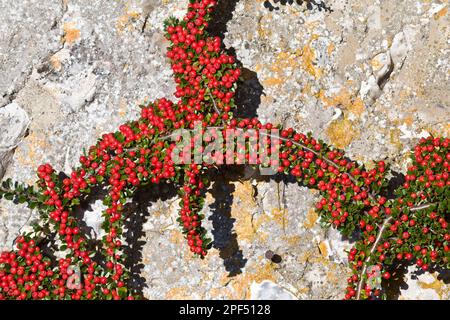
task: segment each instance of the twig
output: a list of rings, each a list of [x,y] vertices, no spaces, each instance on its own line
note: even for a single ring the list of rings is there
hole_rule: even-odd
[[[409,210],[413,212],[429,208],[430,207],[437,204],[437,203],[432,202],[434,203],[427,203],[416,206],[409,208]]]
[[[386,228],[389,223],[391,223],[394,218],[391,216],[387,218],[386,218],[380,228],[379,232],[375,241],[369,252],[368,256],[365,261],[362,269],[360,274],[360,278],[357,289],[356,299],[359,300],[360,298],[362,287],[365,281],[364,280],[364,274],[366,273],[367,267],[370,262],[372,258],[372,254],[373,254],[381,239],[382,239],[382,235]],[[438,203],[427,203],[412,207],[409,210],[413,212],[429,208],[430,207],[437,204]]]
[[[360,275],[360,279],[357,288],[356,300],[360,300],[361,290],[364,283],[364,275],[366,272],[368,263],[371,261],[373,252],[374,252],[380,241],[382,237],[382,235],[388,224],[394,219],[391,215],[390,217],[386,218],[382,225],[380,229],[377,237],[374,243],[369,252],[368,256],[365,261],[362,269]]]
[[[210,91],[208,89],[208,93],[211,98],[211,99],[213,103],[214,108],[217,113],[220,114],[220,113],[219,109],[218,109],[214,99]]]
[[[13,189],[6,189],[0,186],[0,193],[12,193],[17,196],[24,195],[26,196],[28,200],[35,201],[37,201],[40,200],[36,197],[29,194],[27,194],[21,193]]]

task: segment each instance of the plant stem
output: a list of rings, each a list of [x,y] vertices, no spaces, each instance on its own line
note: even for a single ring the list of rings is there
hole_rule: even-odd
[[[438,203],[432,202],[434,203],[426,203],[416,206],[414,206],[410,208],[408,209],[413,212],[429,208],[430,207],[437,204]]]
[[[362,287],[365,281],[364,280],[364,274],[366,273],[367,267],[367,266],[370,262],[372,258],[372,255],[381,239],[382,239],[382,235],[388,224],[394,219],[391,215],[390,217],[386,218],[383,223],[380,229],[376,239],[373,245],[370,250],[368,255],[365,261],[359,277],[360,279],[358,284],[357,289],[356,299],[359,300],[360,298]]]
[[[14,189],[6,189],[0,186],[0,193],[12,193],[16,196],[25,195],[27,199],[27,200],[34,201],[38,201],[38,198],[29,194],[23,193],[21,193]]]
[[[372,254],[373,254],[381,239],[382,239],[382,235],[386,228],[388,224],[392,222],[393,218],[392,216],[388,216],[390,217],[386,218],[380,228],[379,232],[375,241],[370,250],[360,274],[359,279],[360,279],[358,284],[357,289],[356,299],[359,300],[360,298],[362,287],[365,282],[364,279],[364,274],[366,273],[367,267],[370,262],[372,258]],[[430,207],[437,204],[438,203],[425,203],[420,205],[412,207],[409,210],[413,212],[429,208]]]

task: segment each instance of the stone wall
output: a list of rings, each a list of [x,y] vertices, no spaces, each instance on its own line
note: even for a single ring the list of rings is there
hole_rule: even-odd
[[[222,0],[218,17],[211,29],[223,37],[226,47],[234,51],[245,69],[243,73],[244,84],[239,94],[242,115],[256,115],[262,120],[282,124],[303,132],[312,131],[314,135],[345,150],[349,156],[371,167],[372,161],[384,159],[399,173],[406,170],[408,152],[419,138],[430,134],[448,136],[450,132],[450,62],[448,0],[318,0],[302,1]],[[137,103],[145,98],[173,97],[175,87],[169,65],[165,58],[165,41],[162,30],[163,20],[171,15],[182,16],[188,0],[49,0],[45,1],[23,0],[14,1],[0,0],[0,175],[28,183],[35,181],[35,169],[40,163],[49,162],[58,170],[67,172],[78,163],[78,155],[102,133],[114,130],[123,121],[135,118],[138,113]],[[137,195],[140,203],[129,209],[136,211],[128,234],[134,242],[133,258],[138,262],[133,270],[146,298],[243,299],[256,298],[340,299],[346,284],[347,265],[345,251],[351,244],[332,230],[323,231],[313,209],[316,193],[295,184],[284,181],[254,179],[253,172],[234,169],[220,172],[208,195],[206,208],[207,225],[214,238],[214,246],[205,260],[192,258],[176,225],[177,203],[173,190],[161,188]],[[406,277],[392,288],[390,297],[404,299],[449,299],[448,273],[422,275],[409,268]],[[0,201],[0,249],[11,249],[13,239],[34,219],[35,214],[22,207]],[[99,216],[102,209],[101,200],[96,200],[84,213],[86,223],[92,227],[92,235],[99,237]],[[273,262],[265,256],[268,249],[279,255],[281,261]]]

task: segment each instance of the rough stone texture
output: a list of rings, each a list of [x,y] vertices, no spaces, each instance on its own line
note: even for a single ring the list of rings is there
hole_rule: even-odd
[[[287,5],[271,2],[280,9],[270,11],[263,0],[227,0],[225,7],[234,13],[220,12],[221,20],[229,18],[224,45],[233,48],[246,71],[244,75],[246,86],[242,94],[245,114],[306,131],[348,151],[348,155],[370,167],[373,160],[384,159],[401,173],[406,168],[408,152],[420,137],[432,134],[449,136],[450,38],[448,1],[428,0],[394,1],[382,0],[329,0],[321,2],[287,1]],[[5,140],[8,147],[20,142],[11,161],[2,161],[7,176],[31,184],[35,178],[34,170],[40,163],[51,162],[57,170],[68,172],[77,162],[79,153],[102,133],[113,130],[124,120],[135,118],[138,113],[137,102],[145,98],[173,97],[174,85],[165,55],[166,43],[162,34],[163,20],[171,15],[181,16],[188,0],[131,0],[127,1],[83,0],[14,1],[0,0],[0,154]],[[140,261],[133,271],[142,278],[135,285],[145,284],[144,293],[147,298],[239,299],[269,297],[307,299],[339,299],[345,286],[347,269],[344,250],[351,245],[332,230],[322,230],[313,207],[317,194],[296,184],[251,178],[252,172],[220,173],[209,193],[206,208],[207,226],[214,238],[214,247],[204,261],[191,256],[176,225],[177,200],[170,188],[157,190],[160,197],[141,195],[141,204],[130,204],[130,210],[136,211],[133,227],[128,233],[136,250],[132,256]],[[439,275],[416,275],[411,268],[397,297],[401,299],[449,299],[449,281]],[[0,249],[11,248],[14,237],[34,216],[24,208],[0,201]],[[98,226],[102,203],[97,199],[84,214],[93,236],[100,236]],[[4,120],[7,109],[25,110],[28,115],[21,114],[21,127],[14,125],[15,114]],[[280,256],[282,261],[275,263],[264,256],[269,249]],[[29,134],[23,138],[30,116]]]
[[[1,127],[0,136],[0,179],[2,178],[14,152],[13,151],[20,143],[25,134],[29,124],[30,120],[27,113],[15,103],[12,103],[0,109],[0,129]]]

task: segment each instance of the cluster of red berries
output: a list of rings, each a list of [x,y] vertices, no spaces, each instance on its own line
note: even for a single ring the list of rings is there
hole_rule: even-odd
[[[50,265],[50,261],[42,255],[39,247],[37,247],[34,240],[26,241],[25,237],[18,237],[16,240],[17,251],[13,252],[5,252],[0,255],[0,265],[8,265],[10,270],[0,270],[0,300],[6,299],[8,296],[19,300],[23,300],[29,298],[38,299],[42,299],[49,296],[51,292],[47,289],[53,275],[53,271],[49,269]]]
[[[449,178],[449,140],[441,138],[422,139],[414,151],[413,165],[409,168],[405,183],[396,193],[397,198],[388,200],[383,194],[387,187],[386,175],[388,171],[384,162],[380,161],[370,170],[366,170],[359,164],[346,158],[343,152],[307,135],[267,123],[263,124],[257,119],[238,119],[233,116],[235,91],[241,72],[232,56],[225,54],[220,38],[208,36],[207,27],[217,0],[190,0],[187,13],[181,21],[171,17],[166,23],[166,36],[170,43],[167,55],[171,64],[177,86],[175,96],[180,99],[176,104],[166,99],[141,104],[141,116],[138,120],[122,124],[117,132],[105,134],[80,159],[80,165],[66,179],[61,179],[49,164],[38,167],[38,189],[7,186],[0,189],[0,195],[10,200],[25,199],[29,206],[38,208],[41,219],[34,231],[19,237],[17,250],[0,256],[0,299],[132,299],[137,296],[127,286],[129,275],[125,264],[124,205],[139,187],[168,181],[179,186],[180,206],[178,221],[191,251],[202,258],[206,255],[211,242],[202,223],[204,217],[201,212],[205,199],[204,193],[209,185],[207,173],[212,163],[205,161],[199,164],[176,164],[172,156],[178,142],[168,139],[176,129],[194,129],[199,122],[202,135],[209,125],[216,128],[209,137],[200,142],[200,152],[205,151],[205,144],[228,134],[227,129],[254,130],[268,148],[268,155],[277,153],[280,157],[263,164],[277,167],[280,174],[292,175],[305,185],[320,190],[321,198],[315,206],[323,222],[338,229],[346,236],[357,232],[362,236],[348,254],[353,274],[349,279],[345,298],[373,298],[382,294],[380,288],[371,286],[367,266],[374,266],[385,280],[392,275],[385,269],[396,260],[414,260],[424,271],[435,265],[448,266],[450,238],[445,213],[448,208]],[[90,248],[88,238],[83,234],[73,213],[77,206],[98,186],[108,191],[103,203],[107,206],[103,213],[105,235],[101,238],[103,259],[99,262]],[[211,157],[218,164],[231,157],[237,163],[261,164],[260,159],[253,157],[248,144],[241,144],[232,153],[216,151]],[[65,257],[55,263],[44,257],[38,243],[55,232],[58,238],[56,251]],[[68,286],[75,266],[79,271],[79,283],[76,287]],[[188,147],[196,146],[200,138],[193,136]],[[274,136],[265,132],[279,128],[280,136]]]
[[[449,139],[429,137],[421,140],[414,150],[414,155],[403,185],[395,191],[396,198],[391,200],[379,198],[383,203],[379,204],[379,209],[370,211],[358,222],[364,238],[349,252],[349,259],[355,273],[348,281],[350,285],[347,289],[346,298],[350,299],[359,293],[369,297],[376,297],[380,292],[379,288],[373,288],[368,284],[361,286],[361,277],[368,277],[360,272],[368,263],[378,266],[380,272],[388,266],[396,262],[414,263],[424,271],[437,267],[449,268],[450,264],[450,232],[446,218],[449,207],[450,186],[449,173],[450,158]],[[390,279],[391,274],[388,270],[380,275],[385,279]]]

